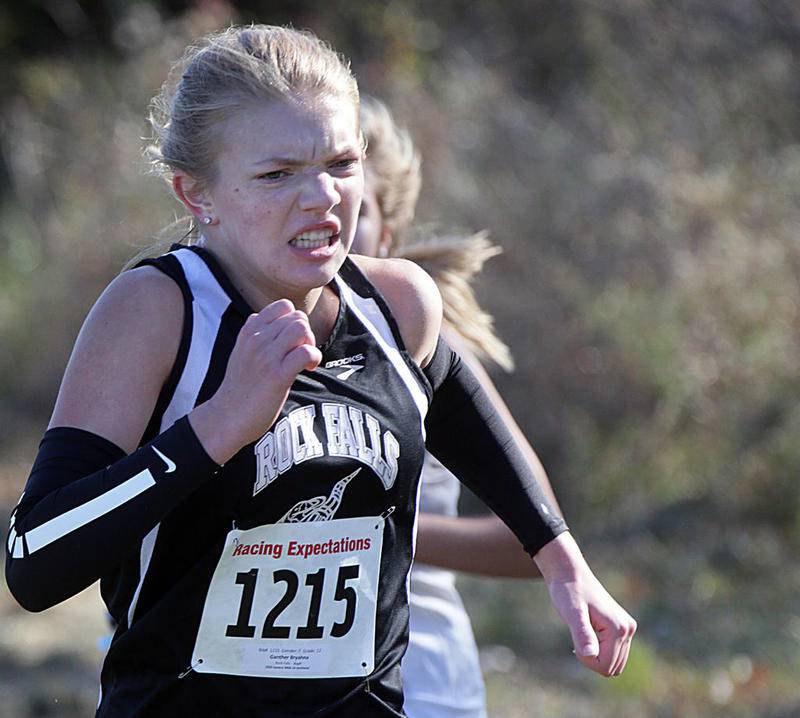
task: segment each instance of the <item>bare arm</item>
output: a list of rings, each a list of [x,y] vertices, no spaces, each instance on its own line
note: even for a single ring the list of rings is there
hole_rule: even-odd
[[[542,577],[536,564],[523,549],[518,539],[495,514],[477,517],[454,517],[422,512],[419,518],[415,561],[443,568],[491,577],[530,578]]]
[[[81,330],[64,375],[49,427],[68,426],[92,432],[110,441],[129,453],[136,448],[154,408],[159,392],[169,373],[177,353],[183,318],[183,304],[180,290],[173,281],[154,268],[145,267],[123,273],[112,282],[93,307]]]

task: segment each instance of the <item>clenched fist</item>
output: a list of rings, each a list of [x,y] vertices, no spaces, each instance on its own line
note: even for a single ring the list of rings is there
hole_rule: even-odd
[[[250,316],[241,329],[230,357],[224,378],[217,392],[206,402],[191,412],[189,421],[210,457],[222,465],[243,446],[258,439],[275,421],[285,401],[292,384],[299,372],[316,368],[322,359],[306,314],[295,308],[291,301],[282,299],[270,304],[259,312]]]

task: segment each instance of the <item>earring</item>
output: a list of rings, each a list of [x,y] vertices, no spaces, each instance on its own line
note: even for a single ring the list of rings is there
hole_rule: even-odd
[[[212,222],[213,221],[211,217],[207,216],[206,216],[202,218],[202,223],[205,225],[210,225]]]

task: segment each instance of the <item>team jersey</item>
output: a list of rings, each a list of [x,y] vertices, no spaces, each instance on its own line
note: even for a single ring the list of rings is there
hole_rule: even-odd
[[[252,311],[208,250],[177,246],[165,256],[146,261],[175,280],[184,297],[184,319],[179,351],[138,449],[128,456],[101,436],[66,426],[47,430],[22,499],[11,517],[5,570],[11,591],[24,606],[42,611],[100,578],[102,596],[117,625],[102,671],[98,717],[194,715],[272,718],[294,715],[403,715],[399,665],[406,645],[408,620],[407,583],[413,550],[418,485],[428,431],[428,447],[510,525],[531,555],[566,527],[548,508],[528,467],[472,375],[442,342],[424,372],[410,359],[385,300],[349,259],[326,289],[339,295],[339,312],[316,369],[299,373],[277,420],[263,435],[219,468],[209,459],[185,415],[217,392],[239,331]]]
[[[118,627],[103,667],[99,716],[167,715],[172,706],[199,715],[258,715],[307,714],[336,704],[356,692],[373,692],[400,707],[397,666],[406,642],[406,579],[411,560],[417,482],[423,455],[422,421],[427,404],[426,381],[404,350],[397,328],[383,301],[349,259],[330,288],[339,294],[340,310],[317,370],[299,374],[276,423],[260,440],[240,450],[211,482],[204,484],[149,532],[142,544],[115,573],[102,577],[102,594]],[[186,298],[184,330],[177,361],[142,442],[146,442],[214,394],[221,382],[233,344],[251,309],[208,251],[191,246],[147,262],[175,279]],[[361,655],[353,656],[352,637],[363,630]],[[314,674],[313,687],[300,680]],[[234,654],[249,651],[240,661]]]

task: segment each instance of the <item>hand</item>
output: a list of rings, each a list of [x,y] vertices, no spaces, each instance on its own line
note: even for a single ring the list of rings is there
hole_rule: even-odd
[[[201,442],[211,458],[221,464],[228,460],[243,446],[258,439],[275,421],[285,401],[292,383],[301,371],[315,369],[322,359],[306,314],[296,309],[289,300],[283,299],[272,303],[247,319],[238,336],[229,360],[224,379],[214,396],[191,412],[190,421]]]
[[[535,559],[542,572],[554,606],[569,628],[572,636],[575,655],[584,666],[607,677],[620,675],[626,665],[633,636],[637,628],[636,622],[607,592],[590,570],[573,539],[568,533],[563,533],[540,550]]]

